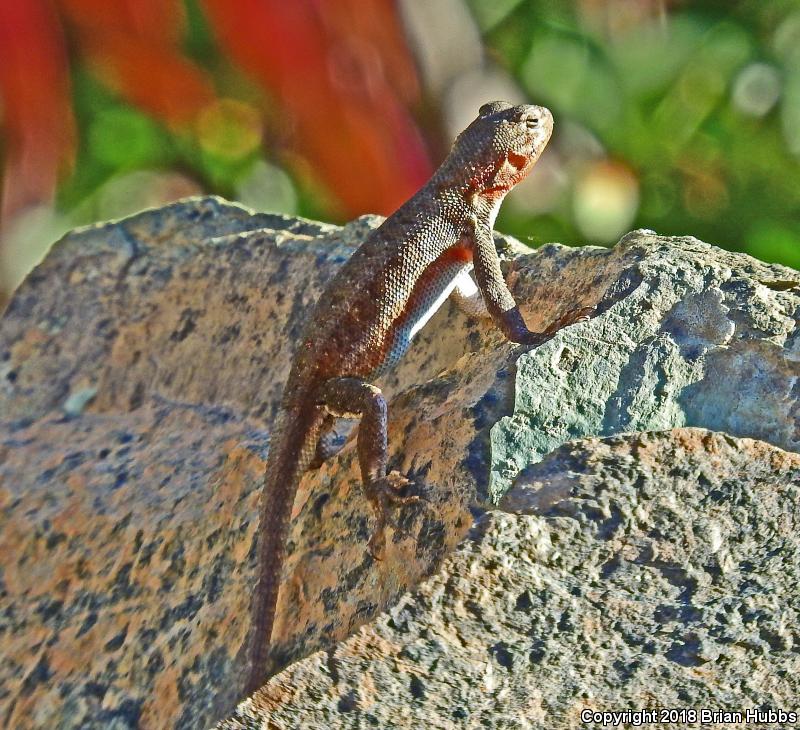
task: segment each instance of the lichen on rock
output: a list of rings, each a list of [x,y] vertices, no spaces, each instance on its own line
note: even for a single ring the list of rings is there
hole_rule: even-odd
[[[567,440],[588,436],[695,426],[763,440],[789,450],[800,452],[800,275],[783,267],[766,265],[742,254],[729,253],[691,238],[665,238],[639,231],[628,234],[614,250],[604,253],[605,278],[610,285],[598,305],[599,315],[590,322],[565,330],[560,337],[518,358],[513,415],[501,418],[491,433],[493,455],[491,497],[499,499],[522,467],[542,457]],[[793,288],[772,285],[787,279],[798,281]],[[609,276],[611,267],[619,267],[613,281]],[[586,268],[598,268],[590,256]]]

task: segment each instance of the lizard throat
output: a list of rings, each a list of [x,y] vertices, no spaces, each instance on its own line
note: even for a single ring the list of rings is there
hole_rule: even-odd
[[[513,186],[512,184],[505,184],[501,185],[495,185],[480,192],[483,197],[491,198],[493,199],[499,196],[500,197],[504,196]]]

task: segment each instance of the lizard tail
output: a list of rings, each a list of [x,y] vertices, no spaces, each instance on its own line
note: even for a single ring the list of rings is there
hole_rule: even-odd
[[[320,409],[314,406],[297,406],[284,408],[274,431],[270,445],[261,497],[257,555],[258,582],[253,596],[250,647],[249,676],[245,690],[248,697],[266,681],[268,652],[274,623],[281,577],[286,554],[286,545],[292,508],[300,479],[313,459],[324,416]]]

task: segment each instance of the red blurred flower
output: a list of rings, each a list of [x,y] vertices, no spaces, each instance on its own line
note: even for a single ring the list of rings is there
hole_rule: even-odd
[[[73,161],[75,139],[65,45],[58,19],[50,3],[42,0],[0,0],[0,46],[3,58],[0,64],[0,98],[2,102],[2,126],[4,154],[2,201],[0,205],[0,222],[7,223],[14,214],[25,207],[52,200],[60,172],[70,167]]]
[[[369,211],[391,213],[429,177],[431,167],[421,136],[407,108],[418,101],[416,73],[402,33],[395,6],[391,0],[343,0],[334,4],[315,0],[241,0],[233,4],[224,0],[204,0],[203,4],[220,41],[230,56],[256,79],[292,120],[297,148],[342,203],[348,216]]]

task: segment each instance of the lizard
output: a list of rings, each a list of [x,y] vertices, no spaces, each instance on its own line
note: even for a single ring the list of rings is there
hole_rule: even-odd
[[[387,472],[387,402],[373,381],[397,364],[416,334],[450,295],[468,313],[489,316],[509,341],[535,347],[548,339],[560,328],[587,318],[587,309],[573,309],[542,332],[530,331],[504,280],[493,238],[493,225],[504,196],[532,170],[554,130],[552,113],[543,106],[491,102],[480,107],[478,117],[457,137],[448,156],[424,186],[371,233],[330,280],[305,323],[285,387],[270,444],[261,496],[256,565],[259,573],[252,601],[247,694],[253,693],[266,679],[268,650],[274,622],[291,513],[301,476],[336,452],[331,430],[337,417],[360,417],[356,445],[363,486],[377,516],[377,525],[367,548],[378,559],[385,543],[383,534],[389,508],[419,500],[418,496],[404,494],[410,481],[396,471]]]

